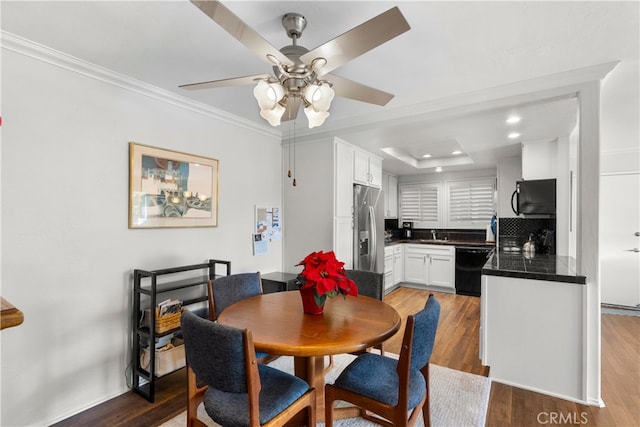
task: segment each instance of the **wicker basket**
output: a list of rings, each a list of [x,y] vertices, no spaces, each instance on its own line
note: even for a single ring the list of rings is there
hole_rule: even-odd
[[[155,333],[163,333],[180,327],[181,316],[181,312],[169,314],[160,317],[159,308],[156,306]],[[145,310],[144,325],[147,327],[151,326],[149,324],[150,315],[149,310]],[[182,311],[186,310],[182,307]]]

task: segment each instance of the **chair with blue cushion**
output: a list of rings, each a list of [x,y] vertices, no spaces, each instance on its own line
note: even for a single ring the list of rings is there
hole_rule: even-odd
[[[187,367],[207,386],[203,400],[206,412],[217,423],[226,427],[282,426],[302,411],[307,411],[307,426],[315,426],[315,391],[302,379],[266,365],[258,364],[251,332],[235,328],[202,318],[189,311],[185,311],[181,318],[181,325],[185,346]]]
[[[382,301],[384,296],[384,274],[363,270],[346,270],[346,276],[354,281],[358,289],[358,294],[370,297]],[[383,345],[382,343],[375,346],[375,348],[379,349],[382,355],[384,355]]]
[[[346,401],[361,408],[363,418],[388,427],[413,426],[422,409],[425,426],[430,426],[429,387],[429,361],[432,353],[440,312],[440,305],[434,296],[430,295],[423,310],[408,316],[403,339],[399,360],[372,353],[365,353],[359,356],[345,368],[332,385],[328,383],[325,387],[325,419],[327,427],[333,426],[333,407],[336,400]]]
[[[259,272],[254,273],[242,273],[218,277],[213,280],[209,280],[207,288],[208,292],[208,305],[209,319],[215,321],[225,308],[233,304],[247,298],[263,294],[261,276]],[[197,408],[202,401],[206,388],[191,370],[187,370],[187,391],[188,395],[187,416],[187,425],[191,427],[198,424],[197,417]],[[256,355],[258,363],[265,364],[277,357],[259,351]]]

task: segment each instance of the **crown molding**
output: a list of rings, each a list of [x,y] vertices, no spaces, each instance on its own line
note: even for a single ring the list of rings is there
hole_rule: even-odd
[[[0,42],[2,50],[7,50],[89,77],[146,97],[191,111],[271,137],[281,138],[281,132],[275,128],[267,127],[199,102],[158,87],[67,54],[6,31],[0,30]]]

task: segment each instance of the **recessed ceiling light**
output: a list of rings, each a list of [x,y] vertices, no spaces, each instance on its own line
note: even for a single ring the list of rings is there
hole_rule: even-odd
[[[514,115],[511,116],[507,118],[506,123],[511,124],[515,124],[520,122],[521,121],[521,117]]]
[[[429,158],[433,156],[430,154],[425,154],[421,156],[424,158]]]
[[[435,171],[438,172],[442,172],[442,167],[438,166],[439,167],[436,167]]]
[[[521,134],[517,132],[513,132],[508,135],[508,138],[513,139],[518,138],[520,135]]]
[[[456,150],[451,153],[453,155],[457,155],[462,154],[462,151],[458,150]]]

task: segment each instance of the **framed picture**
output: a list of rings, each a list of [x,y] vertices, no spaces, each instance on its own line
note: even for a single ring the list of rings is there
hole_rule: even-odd
[[[218,207],[218,178],[219,164],[218,160],[139,144],[131,142],[129,146],[130,163],[129,184],[129,228],[208,227],[217,227]]]

